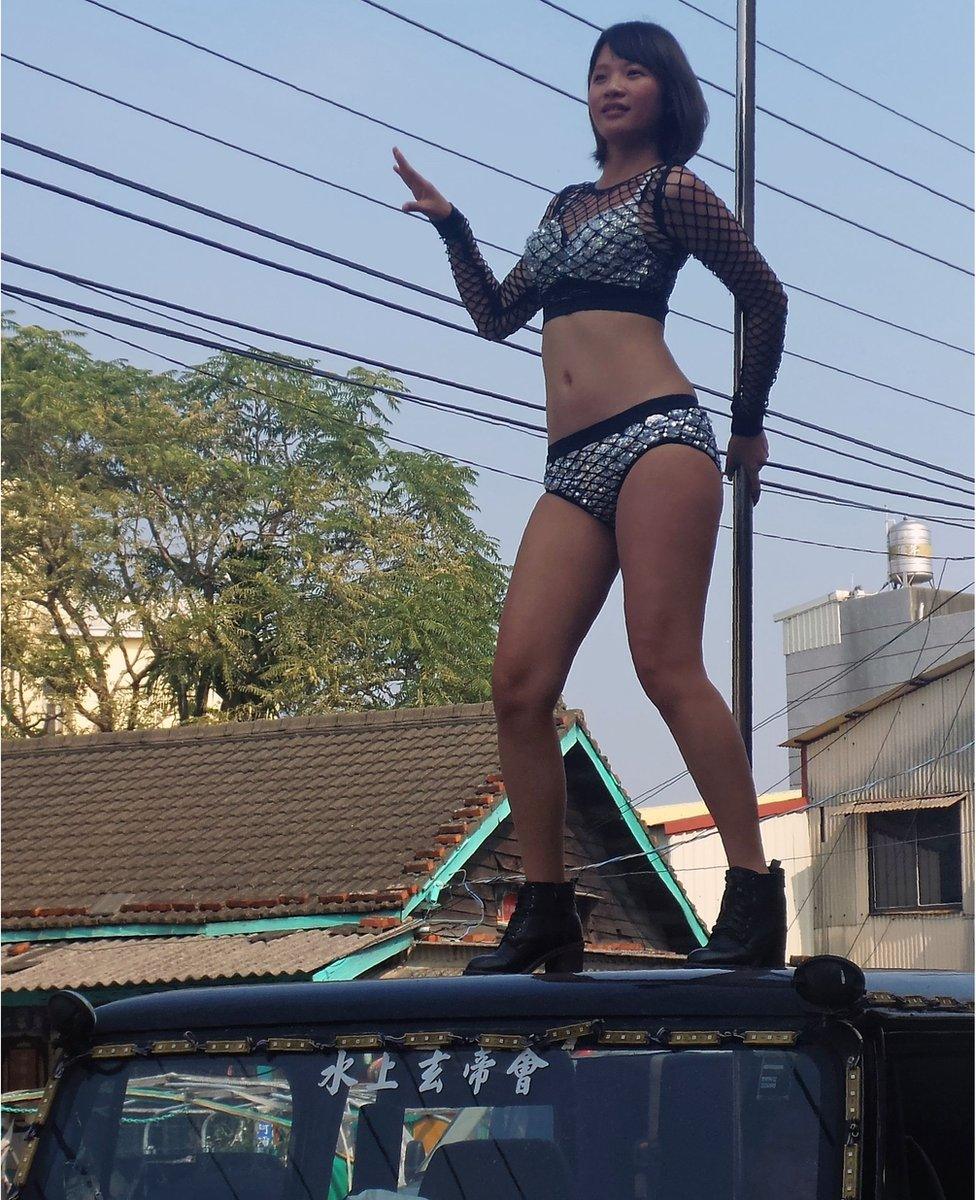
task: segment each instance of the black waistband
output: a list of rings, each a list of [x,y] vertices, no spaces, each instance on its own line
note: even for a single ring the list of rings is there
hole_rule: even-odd
[[[678,408],[695,408],[700,406],[696,394],[674,393],[651,398],[561,438],[549,445],[547,455],[548,461],[570,451],[581,447],[642,420],[645,416],[656,413],[664,414]]]
[[[600,280],[581,279],[570,275],[561,275],[543,291],[543,324],[556,317],[579,311],[593,311],[597,310],[631,312],[650,317],[664,325],[669,309],[667,297],[659,289],[653,290]]]

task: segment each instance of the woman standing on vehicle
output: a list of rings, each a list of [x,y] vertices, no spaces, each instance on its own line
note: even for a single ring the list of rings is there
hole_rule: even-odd
[[[709,115],[700,86],[677,40],[658,24],[634,21],[603,31],[589,59],[588,104],[602,181],[570,185],[553,198],[520,259],[500,285],[481,256],[466,218],[408,163],[396,147],[394,168],[414,194],[403,210],[424,212],[444,240],[459,293],[482,336],[502,341],[543,308],[543,357],[549,439],[544,488],[523,533],[500,622],[492,684],[501,766],[527,878],[497,951],[471,961],[467,974],[582,969],[582,929],[564,866],[565,772],[552,714],[576,653],[621,570],[628,641],[640,683],[665,720],[722,838],[729,865],[720,913],[707,945],[689,955],[689,965],[783,966],[786,934],[784,876],[778,863],[765,864],[751,767],[735,718],[704,670],[701,642],[706,599],[723,500],[722,466],[710,420],[664,341],[664,322],[677,273],[691,255],[720,277],[745,312],[742,372],[734,396],[724,474],[745,470],[755,505],[768,448],[761,422],[782,355],[787,311],[785,288],[716,193],[684,164],[699,150]]]

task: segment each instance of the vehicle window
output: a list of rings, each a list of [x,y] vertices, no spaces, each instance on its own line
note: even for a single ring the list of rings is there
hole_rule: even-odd
[[[288,1168],[293,1099],[288,1079],[274,1066],[253,1056],[205,1058],[191,1060],[158,1058],[126,1065],[123,1080],[118,1066],[95,1072],[59,1131],[59,1160],[39,1195],[72,1200],[102,1200],[111,1196],[145,1200],[223,1198],[230,1200],[274,1200],[281,1195]]]
[[[577,1200],[611,1196],[616,1200],[702,1200],[755,1200],[780,1195],[779,1179],[792,1178],[791,1200],[816,1200],[837,1194],[843,1133],[840,1104],[843,1082],[840,1066],[814,1054],[736,1049],[677,1054],[661,1050],[492,1051],[470,1049],[403,1054],[373,1052],[337,1055],[322,1077],[327,1089],[346,1087],[337,1152],[344,1187],[333,1188],[329,1200],[385,1200],[412,1195],[427,1200]]]
[[[779,1200],[787,1176],[792,1200],[835,1200],[839,1192],[843,1141],[844,1060],[824,1046],[770,1050],[731,1044],[726,1048],[557,1048],[498,1051],[464,1045],[441,1049],[193,1056],[89,1061],[68,1073],[45,1130],[24,1197],[33,1200],[380,1200],[409,1196],[427,1200],[666,1200]]]
[[[901,1115],[904,1156],[911,1196],[920,1200],[936,1200],[938,1193],[931,1184],[931,1173],[935,1174],[947,1200],[972,1200],[976,1187],[971,1149],[974,1124],[973,1036],[950,1035],[950,1041],[942,1044],[904,1046],[893,1049],[889,1057],[889,1085]]]

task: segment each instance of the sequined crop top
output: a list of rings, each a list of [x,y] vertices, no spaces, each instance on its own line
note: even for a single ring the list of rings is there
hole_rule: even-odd
[[[444,240],[458,291],[481,336],[501,342],[543,309],[543,323],[561,315],[583,310],[611,310],[641,313],[664,323],[677,274],[690,255],[696,257],[724,283],[740,304],[744,315],[743,357],[739,384],[732,398],[732,433],[752,436],[761,431],[769,394],[783,354],[788,297],[782,284],[723,201],[685,165],[663,163],[603,190],[592,183],[572,184],[551,199],[540,225],[528,236],[522,256],[500,284],[481,255],[466,217],[454,206],[447,218],[431,221]]]

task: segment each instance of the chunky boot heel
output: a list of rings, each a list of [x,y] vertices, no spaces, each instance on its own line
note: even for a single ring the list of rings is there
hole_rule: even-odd
[[[583,951],[582,927],[575,904],[575,880],[563,883],[526,882],[519,890],[515,907],[502,940],[494,952],[473,958],[464,970],[464,975],[483,975],[529,973],[545,963],[546,971],[577,971],[582,969]]]
[[[583,968],[584,952],[582,945],[576,946],[575,945],[556,952],[548,957],[545,962],[545,973],[572,974],[581,972]]]
[[[690,967],[735,966],[776,969],[785,967],[786,925],[785,876],[779,861],[774,859],[769,865],[768,875],[740,867],[731,867],[726,872],[726,883],[719,914],[707,944],[689,953],[685,965]]]

